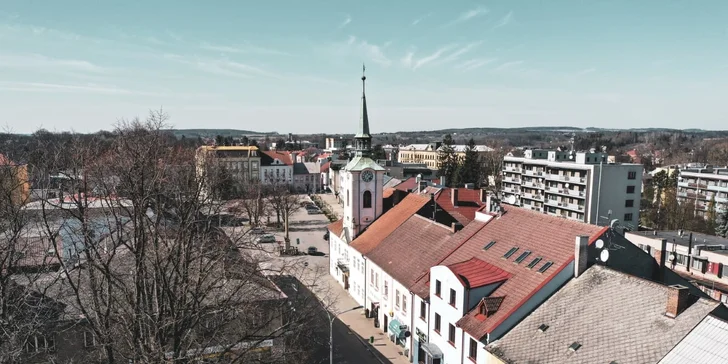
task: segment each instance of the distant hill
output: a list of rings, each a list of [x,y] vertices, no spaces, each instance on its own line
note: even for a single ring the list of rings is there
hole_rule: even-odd
[[[178,138],[184,135],[187,138],[195,138],[199,137],[206,138],[213,138],[218,135],[222,135],[224,137],[238,137],[244,135],[278,135],[278,132],[259,132],[246,130],[230,129],[169,129],[168,131],[173,133]]]

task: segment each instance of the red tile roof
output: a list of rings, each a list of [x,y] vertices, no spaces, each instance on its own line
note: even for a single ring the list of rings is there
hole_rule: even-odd
[[[453,273],[457,276],[466,288],[473,288],[482,287],[487,285],[504,281],[510,277],[509,273],[495,266],[477,258],[472,258],[470,260],[448,266]]]
[[[465,237],[456,247],[446,246],[450,251],[432,253],[444,257],[437,265],[450,265],[476,258],[508,272],[511,276],[490,295],[494,297],[499,296],[505,297],[498,311],[483,320],[476,319],[477,310],[472,310],[457,322],[458,326],[471,335],[479,339],[492,331],[574,259],[574,238],[579,235],[590,235],[590,244],[605,232],[607,228],[551,216],[516,207],[503,206],[504,212],[502,216],[484,223],[476,220],[465,227],[458,235]],[[415,284],[413,292],[424,298],[429,294],[428,277],[424,277]],[[516,258],[526,251],[532,252],[521,263],[514,264]],[[526,266],[538,256],[543,259],[530,270]],[[537,271],[547,262],[553,262],[552,266],[542,274]],[[514,247],[519,249],[507,259],[503,259],[504,254]],[[497,242],[487,250],[482,249],[491,241]]]
[[[262,151],[262,153],[273,159],[278,159],[282,162],[287,165],[293,165],[293,161],[291,157],[290,153],[282,151]]]
[[[413,189],[417,187],[417,182],[415,177],[410,177],[394,187],[395,189],[408,192]]]
[[[430,267],[437,263],[440,257],[432,254],[433,251],[439,250],[445,245],[452,242],[451,238],[453,234],[450,228],[416,214],[410,217],[365,256],[385,271],[398,282],[408,288],[412,287],[419,277],[428,272]]]
[[[343,218],[327,225],[327,229],[336,236],[340,236],[343,231]]]
[[[457,205],[453,207],[451,196],[452,198],[452,188],[443,188],[436,194],[436,202],[442,209],[446,211],[463,225],[466,225],[475,219],[476,212],[486,204],[481,201],[480,190],[462,188],[458,188],[458,198]]]
[[[383,198],[387,198],[391,197],[396,190],[396,188],[385,188],[383,191]]]
[[[381,216],[368,227],[363,233],[353,240],[351,246],[361,253],[366,255],[379,245],[379,244],[413,215],[414,215],[429,202],[429,199],[423,196],[409,194],[403,200]]]
[[[321,173],[327,172],[329,170],[331,163],[332,162],[328,162],[321,165],[320,170]]]
[[[16,164],[10,159],[6,156],[2,154],[0,154],[0,165],[5,166],[15,166]]]

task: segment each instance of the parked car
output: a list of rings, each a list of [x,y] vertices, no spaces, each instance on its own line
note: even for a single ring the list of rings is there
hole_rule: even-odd
[[[318,208],[314,209],[307,209],[307,213],[310,215],[315,214],[320,214],[324,213],[319,209]]]
[[[309,246],[311,247],[308,247],[307,252],[309,255],[316,255],[318,252],[317,248],[313,246]]]
[[[266,233],[262,227],[252,227],[249,232],[252,234],[257,234],[257,235]]]
[[[328,241],[329,239],[329,233],[328,231],[323,235],[323,239]]]
[[[257,238],[256,241],[258,243],[272,243],[276,242],[276,239],[274,235],[270,234],[266,234]]]

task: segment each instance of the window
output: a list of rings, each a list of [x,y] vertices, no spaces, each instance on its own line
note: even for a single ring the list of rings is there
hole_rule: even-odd
[[[363,208],[371,208],[372,206],[372,195],[370,191],[365,191],[363,195]]]
[[[388,281],[385,280],[384,283],[384,296],[387,296],[388,294]]]
[[[449,303],[454,306],[455,306],[456,300],[456,292],[454,289],[450,289],[450,296]]]
[[[530,251],[524,251],[515,261],[515,263],[520,263],[526,259],[531,253]]]
[[[379,277],[378,273],[379,272],[375,273],[375,277],[374,284],[376,289],[378,290],[379,288]]]
[[[473,361],[477,360],[477,342],[473,339],[471,338],[469,342],[469,358],[473,360]]]
[[[426,316],[426,309],[427,309],[425,301],[424,300],[420,302],[420,318],[424,320],[425,320]]]
[[[435,313],[435,331],[439,333],[441,329],[441,318],[439,314]]]
[[[636,179],[636,171],[629,171],[628,174],[628,179],[632,180]]]
[[[351,191],[347,190],[346,201],[346,206],[350,206],[350,192]]]
[[[448,341],[452,344],[454,345],[455,341],[455,329],[454,325],[450,324],[449,323]]]
[[[396,290],[395,296],[396,296],[395,306],[398,308],[400,307],[400,299],[399,292],[400,291]]]
[[[438,280],[436,280],[435,285],[435,295],[439,297],[441,296],[441,282]]]
[[[89,331],[85,331],[84,334],[84,346],[87,347],[92,347],[96,345],[95,340],[95,335],[93,332]]]
[[[492,241],[487,244],[487,245],[483,247],[483,250],[487,250],[491,248],[496,242],[497,241]]]
[[[372,285],[373,287],[374,283],[375,277],[373,269],[370,269],[370,285]]]
[[[507,252],[504,254],[503,258],[509,259],[519,248],[515,247],[513,248],[512,248]]]
[[[34,335],[27,338],[25,345],[25,351],[28,353],[32,353],[46,351],[52,352],[55,351],[55,343],[53,338],[48,338],[44,336],[40,335]]]
[[[546,262],[538,271],[538,273],[545,273],[553,264],[553,262]]]
[[[630,199],[631,200],[626,200],[625,203],[625,207],[634,207],[634,200]]]
[[[402,310],[405,314],[407,311],[407,302],[405,294],[403,294],[402,297]]]
[[[635,191],[635,186],[627,186],[626,193],[631,194],[633,194]]]
[[[624,215],[624,221],[627,222],[631,222],[633,219],[633,215],[632,213],[628,213]]]

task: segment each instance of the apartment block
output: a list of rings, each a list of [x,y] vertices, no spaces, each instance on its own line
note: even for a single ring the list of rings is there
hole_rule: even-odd
[[[694,201],[697,215],[701,216],[705,216],[710,207],[710,203],[714,198],[716,212],[720,212],[728,209],[728,168],[718,168],[710,166],[702,167],[689,167],[680,170],[680,174],[678,180],[678,191],[677,193],[678,201],[683,202]]]
[[[636,231],[639,221],[640,201],[643,166],[639,164],[618,164],[612,162],[606,153],[596,151],[593,149],[588,152],[579,152],[564,150],[526,150],[523,157],[505,156],[503,164],[501,191],[504,203],[518,206],[551,215],[598,225],[607,225],[614,219],[620,220],[624,226]]]

